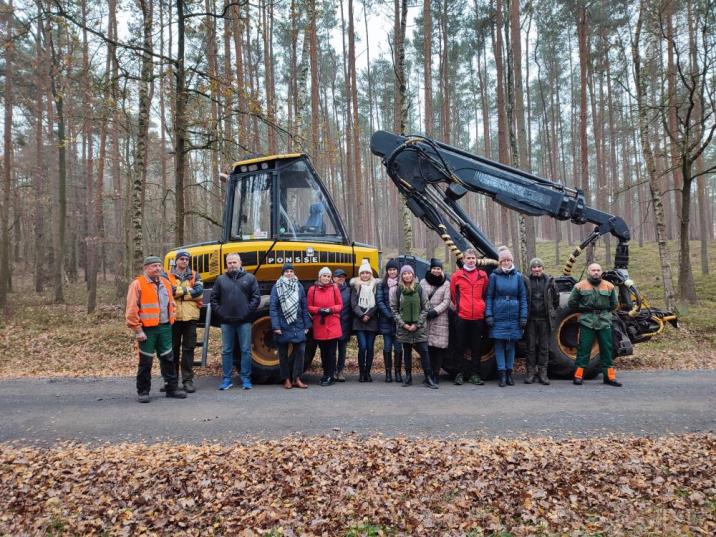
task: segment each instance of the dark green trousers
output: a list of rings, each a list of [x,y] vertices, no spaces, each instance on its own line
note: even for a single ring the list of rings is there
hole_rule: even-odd
[[[143,329],[147,337],[145,341],[139,343],[139,359],[137,377],[137,393],[142,394],[149,394],[151,387],[151,373],[154,354],[158,355],[161,374],[169,391],[175,391],[177,387],[177,380],[172,349],[172,327],[168,322],[155,327],[147,327]]]
[[[603,369],[612,367],[613,359],[613,349],[612,330],[611,326],[600,330],[596,330],[580,325],[579,330],[579,341],[576,359],[576,366],[586,368],[591,355],[591,351],[595,338],[598,340],[600,355],[600,364]]]

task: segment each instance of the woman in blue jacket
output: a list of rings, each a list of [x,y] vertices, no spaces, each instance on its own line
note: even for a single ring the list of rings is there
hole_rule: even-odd
[[[306,335],[311,326],[311,321],[308,311],[305,290],[295,275],[293,265],[286,262],[283,266],[282,275],[271,289],[270,304],[270,315],[275,342],[277,342],[281,376],[284,388],[289,389],[293,387],[302,388],[308,387],[300,378],[303,372]],[[288,356],[288,347],[290,343],[293,347],[292,353]]]
[[[494,340],[499,386],[514,385],[512,377],[512,371],[514,363],[516,343],[521,338],[527,322],[527,293],[522,276],[514,267],[512,253],[506,248],[500,248],[498,257],[499,267],[490,275],[487,293],[485,314],[486,322],[490,328],[490,335]]]

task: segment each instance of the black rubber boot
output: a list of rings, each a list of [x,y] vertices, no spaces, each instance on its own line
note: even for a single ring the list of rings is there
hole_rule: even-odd
[[[358,360],[359,370],[359,382],[364,383],[362,382],[366,382],[366,374],[365,369],[366,371],[365,362],[365,357],[361,355],[359,350]]]
[[[385,352],[384,350],[383,355],[385,371],[385,383],[392,383],[393,380],[392,375],[392,366],[393,368],[392,360],[392,356],[391,352]]]
[[[402,367],[402,353],[395,353],[395,362],[394,366],[395,376],[395,383],[402,383],[403,381],[401,369]]]
[[[369,357],[371,358],[366,358],[365,375],[364,380],[367,382],[373,382],[370,372],[372,367],[373,359],[373,357]]]
[[[402,386],[408,386],[412,385],[412,355],[405,355],[405,378]]]
[[[512,376],[512,371],[513,370],[509,369],[507,370],[506,371],[506,384],[509,386],[514,386],[514,382]]]
[[[506,383],[506,372],[504,371],[498,371],[499,387],[505,387]]]

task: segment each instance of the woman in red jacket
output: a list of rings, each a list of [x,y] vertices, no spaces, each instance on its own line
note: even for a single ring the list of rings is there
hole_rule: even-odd
[[[340,316],[343,305],[340,290],[332,281],[332,273],[328,267],[324,267],[319,271],[318,280],[309,290],[307,299],[309,312],[313,318],[313,337],[318,343],[320,349],[323,374],[320,382],[320,386],[329,386],[335,383],[336,355],[338,341],[342,336],[342,332]]]

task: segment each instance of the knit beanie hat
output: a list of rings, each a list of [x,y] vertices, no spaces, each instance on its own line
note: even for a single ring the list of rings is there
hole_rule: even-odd
[[[144,266],[156,263],[162,263],[162,261],[160,257],[156,256],[148,256],[144,258],[143,266],[144,264]]]
[[[181,257],[185,257],[189,259],[191,259],[191,254],[186,250],[179,250],[176,254],[175,259],[177,260]]]
[[[390,259],[387,263],[385,269],[386,267],[386,271],[389,269],[393,269],[400,270],[400,267],[396,259]]]
[[[409,272],[413,274],[413,276],[415,276],[415,272],[412,266],[405,264],[400,270],[400,276],[402,277],[403,274],[407,272]]]
[[[544,267],[544,265],[543,261],[539,258],[535,257],[530,261],[529,266],[530,268],[537,267]]]
[[[372,274],[373,272],[369,262],[367,259],[364,259],[361,264],[358,271],[359,274],[364,272],[368,272]]]
[[[293,264],[289,262],[287,262],[283,264],[282,270],[282,274],[285,273],[286,270],[295,270]]]
[[[439,259],[435,258],[431,258],[430,263],[430,269],[437,267],[442,268],[443,268],[443,264]]]
[[[331,276],[332,274],[331,270],[327,267],[324,267],[320,269],[319,274],[318,272],[319,277],[325,275]]]
[[[498,249],[498,261],[500,262],[504,260],[513,260],[513,257],[511,251],[506,247],[500,247],[500,249]]]

